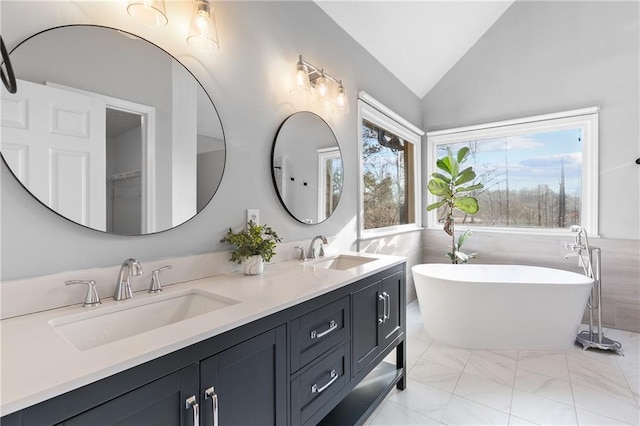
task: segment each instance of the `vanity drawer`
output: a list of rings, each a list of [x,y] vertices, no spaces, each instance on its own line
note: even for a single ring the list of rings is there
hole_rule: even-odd
[[[291,396],[292,424],[297,425],[303,424],[328,403],[348,382],[350,377],[349,342],[345,343],[332,351],[300,374],[291,381]],[[327,412],[334,407],[326,407]]]
[[[347,296],[295,319],[291,323],[291,371],[295,372],[333,347],[344,341],[349,336],[350,324],[349,298]]]

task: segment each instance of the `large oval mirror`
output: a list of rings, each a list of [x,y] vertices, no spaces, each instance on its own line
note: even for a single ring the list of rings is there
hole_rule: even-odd
[[[335,211],[342,192],[343,182],[343,163],[337,139],[328,124],[319,116],[311,112],[303,111],[289,116],[281,125],[276,135],[271,156],[273,181],[282,204],[293,217],[302,223],[315,224],[325,221]]]
[[[209,202],[220,184],[225,164],[225,145],[223,129],[216,109],[203,87],[184,66],[164,50],[145,40],[115,29],[89,25],[72,25],[46,30],[23,41],[9,54],[19,87],[15,95],[2,90],[1,147],[2,157],[14,175],[31,194],[52,210],[72,221],[99,231],[125,235],[149,234],[173,228],[191,219]]]

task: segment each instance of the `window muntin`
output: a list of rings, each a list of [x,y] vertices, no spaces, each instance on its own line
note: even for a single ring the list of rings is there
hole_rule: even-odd
[[[473,195],[479,200],[480,210],[475,216],[465,216],[462,212],[456,215],[456,222],[480,229],[505,229],[538,232],[543,232],[566,228],[572,225],[582,225],[595,235],[597,231],[597,158],[598,147],[597,128],[597,108],[591,108],[466,128],[448,130],[428,133],[429,156],[428,161],[429,177],[435,170],[435,160],[443,155],[448,147],[454,151],[463,146],[468,146],[472,152],[465,166],[473,166],[477,174],[476,183],[484,183],[484,188]],[[429,226],[434,226],[443,214],[434,211],[429,214],[428,220]],[[429,194],[429,204],[437,199]]]

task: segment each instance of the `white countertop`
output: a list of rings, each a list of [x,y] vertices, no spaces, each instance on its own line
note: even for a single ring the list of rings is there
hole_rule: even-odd
[[[288,261],[266,266],[261,276],[245,276],[241,272],[196,280],[164,287],[163,295],[190,289],[199,289],[238,301],[239,303],[208,313],[87,350],[79,351],[55,330],[48,321],[158,296],[144,292],[136,292],[133,299],[118,302],[111,299],[103,300],[103,304],[95,308],[83,308],[77,305],[21,316],[0,321],[1,351],[1,397],[0,414],[6,415],[133,367],[324,294],[405,261],[404,257],[344,252],[353,255],[375,258],[374,261],[346,270],[316,268],[297,261]]]

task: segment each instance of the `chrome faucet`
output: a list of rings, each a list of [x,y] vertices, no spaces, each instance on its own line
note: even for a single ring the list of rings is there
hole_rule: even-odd
[[[114,296],[114,300],[121,300],[133,298],[129,277],[130,275],[135,276],[143,274],[142,268],[139,262],[135,259],[129,258],[122,263],[116,285]]]
[[[317,258],[316,257],[315,244],[317,240],[321,240],[320,250],[318,256],[323,258],[324,254],[324,250],[322,246],[322,244],[328,244],[328,243],[327,239],[323,236],[322,235],[318,235],[312,239],[308,250],[308,254],[307,257],[311,259]]]

